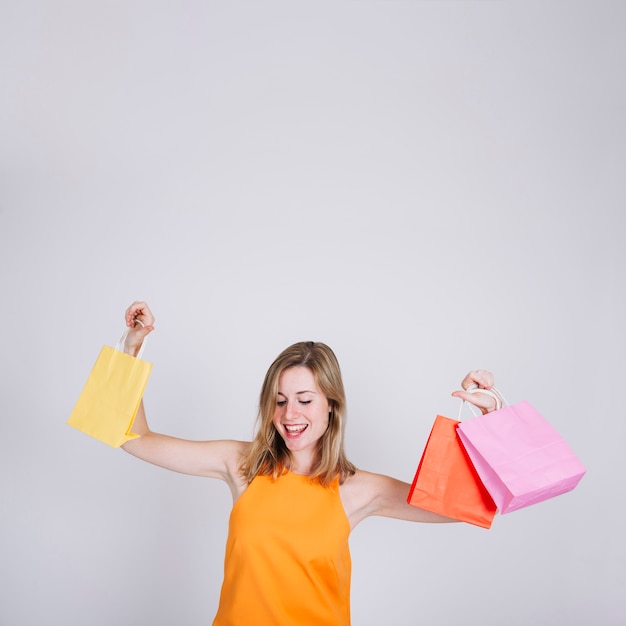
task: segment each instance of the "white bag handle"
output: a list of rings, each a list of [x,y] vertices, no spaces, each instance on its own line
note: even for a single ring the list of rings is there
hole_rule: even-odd
[[[126,329],[117,344],[115,348],[117,351],[124,352],[124,346],[125,340],[131,328],[126,328]],[[135,358],[141,359],[146,343],[147,335],[143,340],[140,348]],[[139,320],[134,321],[139,322],[142,326],[146,326]]]
[[[475,393],[483,393],[493,397],[496,401],[496,410],[501,409],[503,405],[508,405],[508,403],[499,390],[494,387],[489,389],[480,388],[475,384],[464,390],[470,394]],[[466,403],[466,400],[461,399],[457,421],[461,421],[461,415],[463,407]],[[475,417],[479,415],[474,411],[474,405],[467,403],[472,413]]]

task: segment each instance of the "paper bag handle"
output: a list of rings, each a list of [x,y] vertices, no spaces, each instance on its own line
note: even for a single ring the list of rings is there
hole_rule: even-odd
[[[480,388],[475,384],[466,389],[465,391],[471,394],[477,392],[486,394],[492,397],[496,400],[496,410],[501,409],[503,405],[508,405],[508,403],[499,390],[494,387],[489,389]],[[461,415],[463,407],[466,403],[466,400],[461,399],[457,421],[461,421]],[[474,411],[474,406],[470,403],[468,403],[470,410],[474,416],[479,415]]]
[[[131,328],[126,328],[120,339],[117,344],[115,350],[122,352],[124,351],[124,343],[127,336]],[[141,359],[146,343],[147,335],[143,340],[139,350],[135,358]]]

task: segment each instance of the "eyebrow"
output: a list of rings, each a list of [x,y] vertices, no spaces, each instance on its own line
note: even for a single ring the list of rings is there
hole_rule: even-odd
[[[309,393],[315,394],[317,395],[315,391],[309,390],[302,390],[304,391],[299,391],[294,395],[297,395]],[[277,394],[278,395],[282,395],[280,396],[287,397],[282,392],[278,391]]]

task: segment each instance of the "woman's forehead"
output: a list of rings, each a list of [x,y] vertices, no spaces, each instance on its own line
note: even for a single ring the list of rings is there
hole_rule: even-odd
[[[320,389],[314,374],[310,369],[304,366],[296,366],[285,369],[280,375],[278,383],[278,392],[302,393],[307,391],[319,393]]]

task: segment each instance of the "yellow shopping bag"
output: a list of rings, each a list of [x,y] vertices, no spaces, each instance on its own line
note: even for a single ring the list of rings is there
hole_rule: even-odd
[[[105,345],[101,351],[73,410],[67,424],[113,447],[119,447],[124,443],[139,436],[131,431],[138,408],[153,365],[140,358],[145,344],[145,339],[137,358],[121,352],[126,332],[115,349]]]

